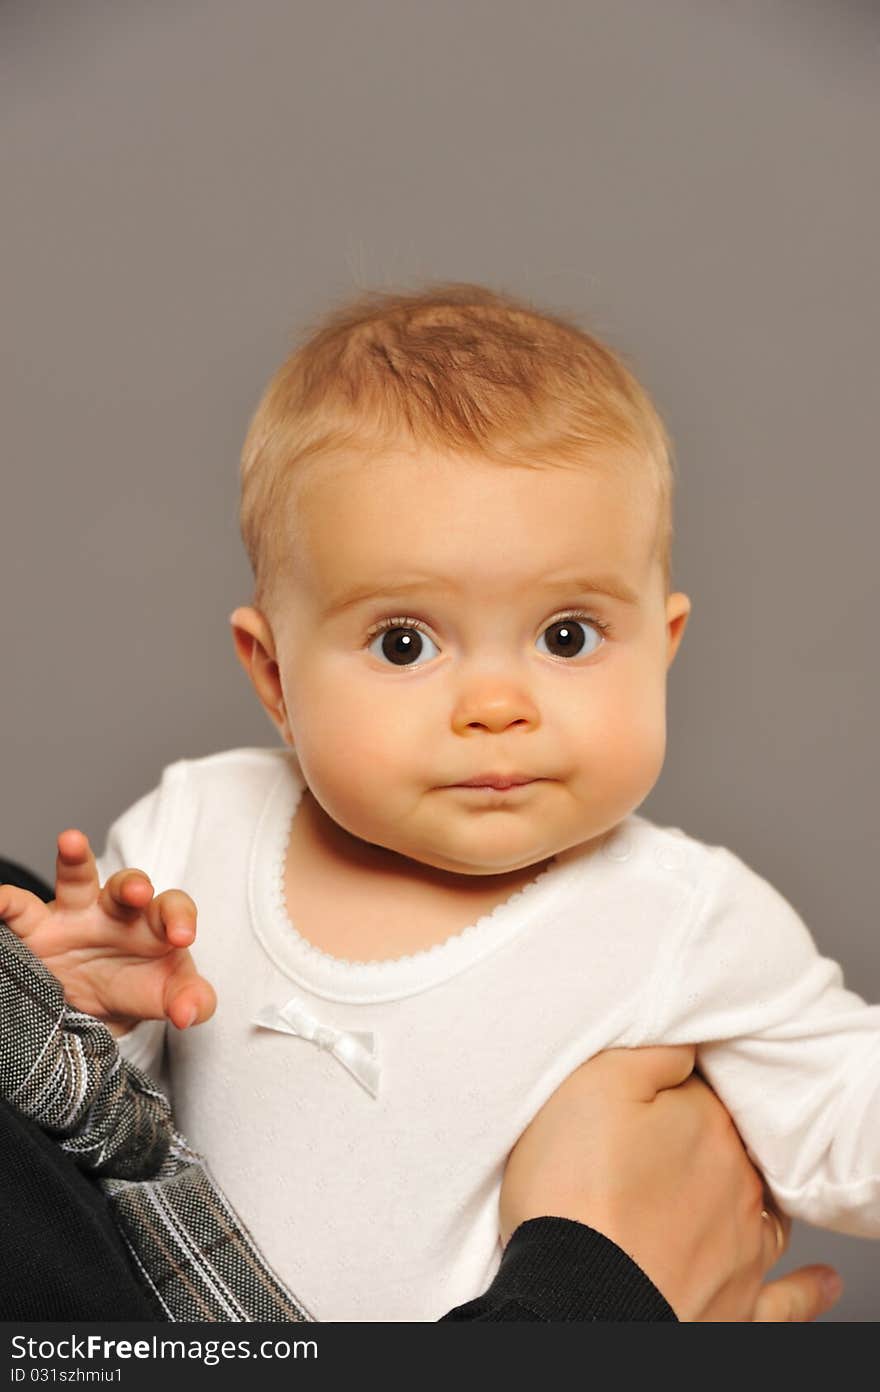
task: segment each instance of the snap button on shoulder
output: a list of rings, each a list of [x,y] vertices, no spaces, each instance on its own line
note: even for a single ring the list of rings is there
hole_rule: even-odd
[[[655,856],[658,863],[661,867],[670,870],[678,870],[682,868],[685,862],[685,857],[683,851],[676,847],[668,845],[659,845],[655,851]]]
[[[602,847],[604,855],[614,862],[623,862],[630,858],[633,848],[631,838],[625,833],[619,833],[612,831]]]

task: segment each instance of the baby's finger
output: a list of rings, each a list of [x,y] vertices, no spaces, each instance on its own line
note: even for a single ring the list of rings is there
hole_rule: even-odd
[[[18,886],[11,884],[1,884],[0,889],[0,917],[19,938],[26,939],[36,929],[45,923],[51,912],[46,904],[36,895]]]
[[[145,911],[153,898],[153,886],[145,872],[130,867],[117,872],[110,877],[100,892],[99,901],[100,907],[107,915],[124,923],[129,923]]]
[[[147,910],[147,918],[154,933],[165,940],[174,947],[181,948],[190,947],[195,938],[197,910],[194,902],[190,896],[182,890],[173,889],[164,891],[153,899]]]
[[[164,998],[166,1017],[179,1029],[185,1029],[195,1024],[203,1023],[212,1016],[216,1008],[216,994],[209,982],[198,974],[193,960],[188,952],[181,952],[179,964],[166,981]]]
[[[55,874],[55,899],[58,907],[67,910],[79,910],[90,908],[97,900],[100,888],[96,863],[87,836],[77,829],[69,828],[58,835]]]

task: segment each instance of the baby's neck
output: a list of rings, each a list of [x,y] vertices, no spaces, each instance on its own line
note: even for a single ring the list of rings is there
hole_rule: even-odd
[[[426,949],[458,933],[532,882],[546,867],[547,861],[498,875],[471,876],[438,869],[352,836],[329,818],[308,790],[304,790],[293,821],[285,871],[286,910],[294,927],[310,943],[333,956],[359,961],[391,959]]]

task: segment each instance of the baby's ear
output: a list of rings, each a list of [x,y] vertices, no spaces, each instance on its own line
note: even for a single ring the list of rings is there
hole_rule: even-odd
[[[667,603],[667,611],[666,616],[668,636],[667,655],[667,669],[671,666],[682,640],[692,606],[689,597],[683,593],[676,593],[669,596]]]
[[[267,714],[288,745],[293,743],[287,719],[274,639],[270,625],[263,614],[251,605],[236,609],[230,617],[236,654]]]
[[[235,647],[238,658],[249,674],[252,663],[262,648],[262,653],[274,661],[275,657],[273,637],[268,622],[259,610],[251,606],[244,606],[236,609],[229,617]]]

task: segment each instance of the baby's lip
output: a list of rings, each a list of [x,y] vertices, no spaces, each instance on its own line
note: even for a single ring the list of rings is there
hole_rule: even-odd
[[[498,790],[502,790],[539,780],[529,775],[517,774],[485,773],[449,786],[466,787],[490,787]]]

